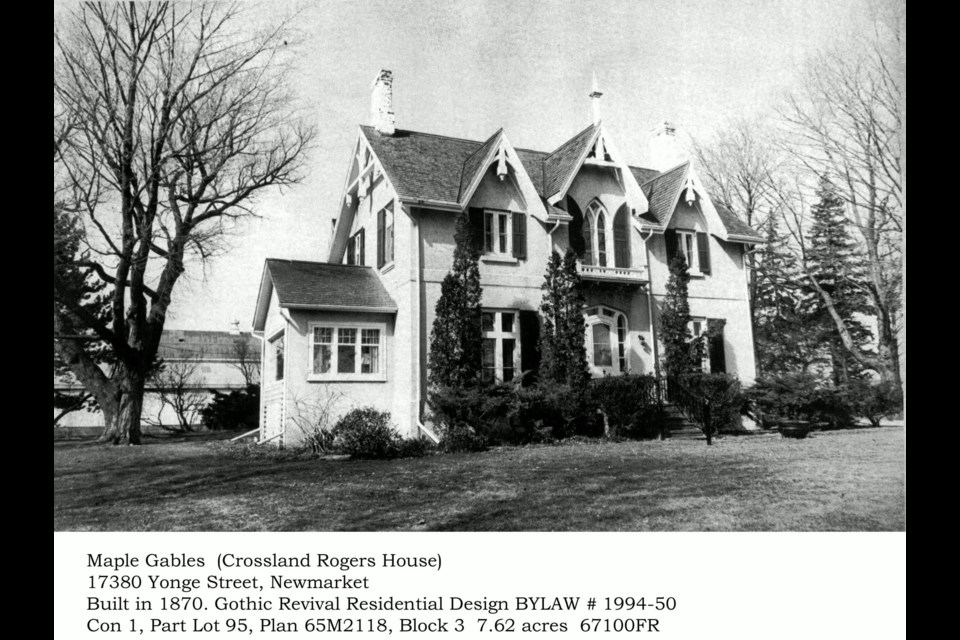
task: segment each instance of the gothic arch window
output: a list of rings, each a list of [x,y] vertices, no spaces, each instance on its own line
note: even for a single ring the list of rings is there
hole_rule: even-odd
[[[629,327],[626,315],[620,311],[600,305],[585,310],[586,338],[587,357],[592,374],[596,376],[625,373],[629,370]]]
[[[622,268],[628,268],[631,266],[630,253],[630,215],[626,203],[619,208],[613,221],[614,255],[614,266]]]

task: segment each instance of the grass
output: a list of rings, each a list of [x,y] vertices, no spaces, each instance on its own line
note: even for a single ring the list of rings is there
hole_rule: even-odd
[[[901,531],[905,529],[905,435],[903,426],[815,433],[805,440],[789,440],[773,434],[721,438],[711,448],[696,440],[582,443],[494,449],[480,454],[439,455],[418,459],[372,461],[230,456],[227,442],[205,442],[203,438],[151,438],[141,447],[112,447],[80,442],[54,442],[54,530],[159,531],[493,530],[608,531]]]

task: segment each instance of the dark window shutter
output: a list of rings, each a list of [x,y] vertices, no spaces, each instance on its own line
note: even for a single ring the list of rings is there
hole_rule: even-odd
[[[515,211],[512,215],[513,223],[513,256],[518,259],[526,259],[527,255],[526,238],[526,215]]]
[[[385,263],[385,210],[380,210],[377,215],[377,268],[383,267]]]
[[[669,229],[665,231],[664,235],[666,246],[667,264],[670,265],[678,254],[678,236],[674,230]]]
[[[708,349],[711,373],[726,373],[725,354],[723,332],[725,321],[708,319]]]
[[[614,219],[614,246],[615,250],[614,261],[614,266],[622,268],[630,268],[630,217],[625,204],[618,211]]]
[[[699,268],[700,272],[704,274],[710,274],[711,272],[710,260],[709,237],[707,233],[702,232],[698,232],[697,237]]]
[[[478,255],[483,253],[484,227],[484,212],[482,208],[471,207],[469,210],[469,219],[471,230],[471,238],[474,251]]]
[[[362,266],[365,265],[365,229],[361,229],[359,235],[358,264]]]
[[[578,257],[582,258],[585,251],[585,244],[582,229],[584,218],[582,212],[573,198],[568,195],[566,199],[567,205],[567,211],[573,219],[568,224],[569,245]]]
[[[527,386],[536,382],[540,365],[541,355],[538,349],[538,345],[540,330],[540,323],[539,314],[535,311],[522,310],[519,312],[521,371],[528,372],[523,381],[523,385]]]
[[[351,236],[348,241],[347,250],[347,264],[352,266],[355,262],[355,252],[356,236]]]

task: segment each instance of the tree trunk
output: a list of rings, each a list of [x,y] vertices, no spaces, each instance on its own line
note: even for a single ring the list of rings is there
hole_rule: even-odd
[[[137,445],[141,444],[141,416],[145,384],[145,380],[143,376],[128,370],[121,369],[116,372],[119,390],[116,405],[109,411],[104,407],[104,414],[106,425],[103,433],[99,439],[100,442],[109,442],[113,444],[120,444]]]

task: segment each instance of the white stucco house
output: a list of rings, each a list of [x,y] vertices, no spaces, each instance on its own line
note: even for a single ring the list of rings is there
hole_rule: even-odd
[[[694,334],[709,332],[710,348],[704,369],[737,374],[745,384],[754,380],[755,368],[744,253],[763,238],[729,212],[713,204],[691,162],[680,157],[673,127],[666,122],[652,130],[651,149],[655,167],[628,166],[599,116],[600,91],[593,90],[594,122],[549,152],[515,148],[501,128],[485,140],[468,140],[396,128],[392,105],[392,73],[381,70],[374,84],[371,125],[360,127],[335,220],[332,244],[316,262],[268,259],[263,269],[253,331],[263,337],[261,440],[294,443],[299,433],[291,427],[296,402],[312,396],[337,397],[338,413],[367,404],[389,412],[403,435],[420,434],[425,409],[428,343],[442,279],[452,266],[455,219],[467,210],[481,247],[480,269],[483,292],[483,369],[486,376],[504,381],[535,365],[541,285],[551,251],[577,250],[587,303],[585,310],[587,355],[594,375],[655,372],[657,316],[668,279],[668,256],[683,251],[692,272],[689,295]]]

